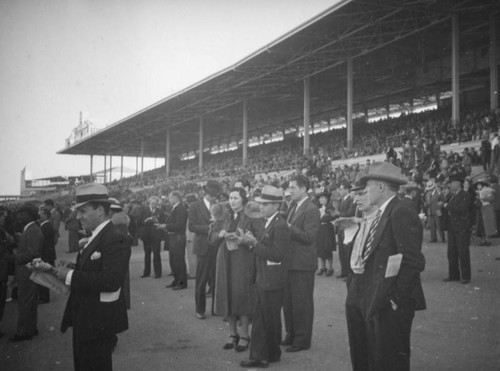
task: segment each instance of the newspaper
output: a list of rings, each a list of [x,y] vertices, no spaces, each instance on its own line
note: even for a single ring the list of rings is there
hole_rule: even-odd
[[[66,296],[69,294],[70,290],[69,286],[68,286],[55,277],[51,274],[47,272],[37,271],[33,271],[31,274],[30,279],[36,283],[40,285],[50,289],[56,292]]]

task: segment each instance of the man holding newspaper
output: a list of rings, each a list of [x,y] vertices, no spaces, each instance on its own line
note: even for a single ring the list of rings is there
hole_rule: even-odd
[[[122,288],[129,262],[131,252],[125,240],[126,236],[116,229],[110,221],[109,211],[111,202],[108,198],[107,188],[101,184],[90,183],[76,189],[76,210],[83,227],[92,234],[77,256],[76,264],[60,264],[54,267],[46,263],[35,261],[31,264],[33,270],[49,273],[71,289],[60,329],[64,333],[69,327],[73,327],[73,354],[75,370],[112,370],[112,352],[115,341],[115,334],[128,330],[128,321],[125,302]]]

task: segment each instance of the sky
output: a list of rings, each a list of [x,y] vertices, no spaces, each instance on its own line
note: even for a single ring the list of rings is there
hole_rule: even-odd
[[[87,174],[90,170],[89,156],[60,155],[55,153],[65,147],[65,140],[78,123],[80,111],[88,112],[90,119],[104,120],[112,124],[238,61],[333,5],[338,0],[252,0],[140,0],[43,0],[0,0],[0,171],[0,195],[14,195],[20,192],[20,172],[26,166],[33,178]],[[103,157],[94,157],[94,172],[104,168]],[[135,169],[135,159],[126,159],[124,165]],[[112,165],[117,166],[120,159],[115,157]]]

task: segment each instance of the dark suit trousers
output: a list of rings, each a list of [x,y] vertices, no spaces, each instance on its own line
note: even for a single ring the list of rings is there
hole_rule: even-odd
[[[169,252],[170,264],[172,271],[175,283],[179,285],[186,286],[187,284],[187,269],[185,259],[186,239],[186,235],[176,234],[169,234]]]
[[[365,320],[362,309],[356,304],[346,304],[346,310],[347,324],[349,340],[351,359],[353,371],[403,371],[410,370],[410,340],[411,328],[415,312],[411,305],[407,306],[402,305],[395,311],[389,306],[378,313],[370,320]]]
[[[33,336],[35,331],[37,328],[37,318],[38,296],[38,285],[29,279],[29,276],[26,277],[17,281],[18,287],[18,296],[17,300],[18,308],[18,322],[16,334],[23,336]]]
[[[340,275],[342,276],[346,276],[349,274],[350,268],[350,258],[352,246],[352,243],[346,244],[340,241],[342,241],[344,237],[344,236],[343,232],[342,232],[338,234],[339,238],[338,239],[339,244],[338,245],[338,252],[339,260],[341,267],[341,271]]]
[[[445,242],[445,236],[440,224],[440,217],[436,215],[429,215],[428,218],[428,223],[430,227],[430,233],[431,241],[437,241],[437,234],[439,231],[440,238],[442,242]]]
[[[161,251],[161,239],[154,239],[152,240],[143,241],[145,255],[144,270],[144,275],[149,276],[151,273],[151,252],[153,255],[153,265],[155,276],[162,276]]]
[[[274,362],[280,360],[281,352],[280,346],[282,329],[281,320],[281,307],[283,302],[284,290],[276,290],[268,291],[257,288],[256,309],[253,320],[250,348],[250,360],[256,360],[269,361]]]
[[[305,349],[309,349],[311,345],[312,332],[314,315],[314,304],[313,299],[315,271],[306,271],[290,270],[288,273],[287,284],[285,289],[285,293],[283,309],[285,322],[286,334],[287,338],[293,340],[293,346]]]
[[[4,311],[5,306],[7,297],[7,282],[0,282],[0,322],[1,322],[3,317]]]
[[[214,269],[216,263],[216,259],[217,249],[209,248],[206,255],[197,255],[196,277],[195,286],[195,292],[196,312],[200,314],[204,314],[206,310],[206,288],[207,284],[211,287],[215,286],[214,282],[209,282],[213,279],[211,273]]]
[[[112,351],[115,340],[115,336],[108,337],[83,341],[78,339],[78,333],[75,333],[75,329],[73,327],[73,353],[74,367],[75,371],[112,371]]]
[[[448,249],[447,253],[449,265],[449,274],[448,278],[454,280],[471,280],[471,272],[470,251],[469,247],[470,241],[470,234],[469,230],[457,232],[449,229],[448,234]]]

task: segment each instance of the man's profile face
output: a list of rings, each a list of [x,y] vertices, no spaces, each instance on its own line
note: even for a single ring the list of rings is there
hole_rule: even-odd
[[[263,218],[268,218],[274,214],[279,208],[279,204],[271,203],[260,203],[260,211]]]
[[[304,187],[299,187],[296,181],[291,181],[289,187],[290,192],[291,194],[291,198],[296,201],[300,201],[303,197],[303,196],[306,192],[306,188]]]
[[[103,207],[101,205],[95,209],[90,205],[87,204],[78,209],[77,219],[79,219],[84,229],[88,231],[93,231],[101,222],[101,218],[104,213]]]
[[[365,212],[366,212],[371,208],[370,199],[368,196],[368,192],[366,188],[354,192],[354,199],[356,204],[360,211]]]

